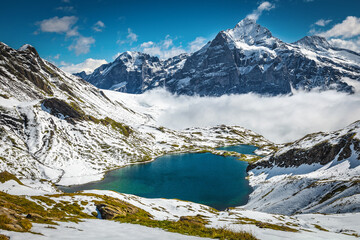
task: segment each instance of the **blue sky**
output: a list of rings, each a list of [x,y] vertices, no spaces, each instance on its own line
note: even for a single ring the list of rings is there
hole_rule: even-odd
[[[355,50],[360,50],[360,1],[354,0],[276,0],[272,1],[228,0],[215,1],[211,0],[201,1],[192,0],[174,1],[170,0],[156,1],[138,1],[90,0],[86,1],[74,0],[44,0],[27,1],[14,0],[10,1],[2,1],[2,7],[0,11],[0,40],[14,48],[18,48],[26,42],[34,46],[42,57],[69,71],[75,71],[83,69],[90,70],[102,63],[113,61],[117,54],[129,50],[145,51],[150,54],[165,58],[184,52],[194,51],[213,38],[219,31],[234,27],[241,20],[250,14],[256,13],[257,22],[266,27],[277,37],[286,42],[293,42],[306,35],[321,34],[331,40],[333,44]]]

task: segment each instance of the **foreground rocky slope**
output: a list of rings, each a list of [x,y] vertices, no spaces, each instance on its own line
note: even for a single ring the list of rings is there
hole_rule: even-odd
[[[360,120],[341,130],[329,133],[317,133],[308,135],[303,138],[292,143],[287,144],[275,153],[260,160],[248,166],[248,170],[250,175],[250,184],[254,187],[254,191],[251,196],[245,208],[274,213],[290,214],[299,213],[311,213],[315,212],[324,213],[335,213],[360,212]]]
[[[270,142],[253,132],[240,127],[232,127],[220,126],[212,128],[197,128],[181,131],[175,131],[158,126],[151,116],[154,112],[143,107],[141,112],[131,108],[136,108],[126,101],[131,98],[123,94],[119,97],[113,98],[113,94],[107,93],[98,89],[80,78],[65,73],[40,57],[32,46],[26,45],[18,50],[13,49],[4,44],[0,43],[0,111],[0,170],[6,170],[19,176],[40,179],[47,179],[62,185],[81,183],[100,179],[107,170],[134,163],[148,161],[166,153],[186,151],[199,151],[229,144],[254,144],[258,146],[271,146]]]
[[[332,89],[352,93],[354,90],[347,79],[359,81],[360,77],[360,54],[352,51],[331,46],[324,38],[317,36],[307,36],[292,44],[286,43],[273,36],[268,29],[259,25],[255,21],[246,18],[237,24],[234,28],[219,32],[215,38],[198,51],[188,56],[182,55],[163,61],[145,54],[136,52],[126,52],[119,56],[114,62],[101,66],[88,76],[83,73],[79,75],[97,87],[131,93],[140,93],[158,86],[164,87],[174,93],[192,95],[220,96],[226,94],[247,93],[252,92],[269,95],[287,94],[292,92],[292,89],[302,89],[309,90],[313,89],[326,90]]]

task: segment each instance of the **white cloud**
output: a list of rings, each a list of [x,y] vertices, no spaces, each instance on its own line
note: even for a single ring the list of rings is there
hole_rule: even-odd
[[[61,7],[57,7],[56,10],[67,12],[74,12],[75,10],[73,6],[59,6]]]
[[[132,32],[131,28],[128,28],[128,33],[127,38],[129,41],[130,45],[134,42],[136,42],[138,38],[138,34],[137,36],[136,34]]]
[[[133,32],[131,28],[128,28],[126,39],[127,40],[122,40],[118,39],[116,43],[120,45],[127,43],[130,45],[132,45],[135,41],[136,43],[138,39],[138,35]]]
[[[140,45],[142,47],[146,48],[151,46],[154,45],[154,42],[150,41],[149,42],[145,42]]]
[[[71,73],[76,73],[84,71],[88,74],[92,73],[95,69],[102,65],[107,63],[108,62],[104,59],[95,59],[89,58],[84,61],[84,62],[77,64],[70,64],[63,62],[61,64],[61,69],[66,72]]]
[[[186,52],[185,50],[180,47],[173,47],[169,49],[161,49],[161,47],[157,46],[153,46],[155,47],[145,48],[143,49],[144,53],[146,53],[154,56],[158,56],[162,59],[165,59],[173,57]]]
[[[86,37],[80,36],[75,40],[73,44],[72,44],[67,48],[71,51],[72,50],[74,50],[76,55],[85,54],[89,52],[90,50],[91,45],[95,43],[95,39],[92,37]]]
[[[161,59],[165,59],[187,52],[183,49],[181,45],[179,46],[175,46],[173,42],[173,39],[168,35],[167,35],[164,40],[160,41],[159,43],[155,43],[151,41],[149,42],[145,42],[140,45],[140,51],[151,55],[160,57]]]
[[[338,24],[337,24],[327,31],[320,34],[318,35],[320,35],[327,38],[336,37],[350,38],[355,36],[360,35],[360,18],[358,18],[354,16],[349,16],[342,22]]]
[[[329,19],[329,20],[320,19],[314,23],[315,25],[323,27],[330,23],[332,20]]]
[[[328,40],[330,44],[331,44],[336,47],[342,48],[349,49],[353,51],[359,52],[360,54],[360,37],[356,39],[347,40],[341,39],[332,39]]]
[[[149,106],[160,106],[165,110],[155,119],[163,126],[176,129],[182,129],[195,126],[213,126],[221,124],[243,126],[256,132],[277,143],[281,143],[295,140],[309,133],[334,130],[342,128],[355,121],[360,119],[360,94],[350,95],[332,91],[320,92],[298,92],[291,96],[285,96],[265,97],[253,94],[231,95],[226,95],[219,97],[205,97],[177,95],[173,95],[162,89],[157,89],[145,93],[139,96],[139,101]]]
[[[43,20],[37,23],[39,25],[42,32],[48,32],[61,34],[65,34],[66,38],[74,38],[73,43],[67,48],[71,51],[74,50],[76,55],[85,54],[89,52],[91,45],[95,43],[95,39],[92,37],[85,37],[81,35],[78,31],[78,27],[73,25],[79,20],[76,16],[67,16],[60,18],[56,16],[55,17],[48,19]],[[99,20],[96,24],[100,27],[101,26],[105,27],[104,23]],[[37,31],[33,34],[38,34],[39,32]]]
[[[247,18],[257,21],[260,16],[262,15],[263,11],[268,11],[276,7],[268,1],[264,1],[266,2],[261,3],[251,14],[247,15]]]
[[[173,41],[168,34],[163,42],[163,46],[166,50],[167,49],[173,45]]]
[[[318,35],[327,38],[330,43],[334,46],[347,49],[354,50],[352,51],[360,52],[360,18],[359,18],[353,16],[349,16],[340,23],[334,25],[333,27],[326,31],[321,32],[314,30],[316,29],[311,29],[310,32]]]
[[[53,58],[57,60],[59,59],[60,55],[61,54],[58,54],[53,57]]]
[[[43,32],[49,32],[62,34],[65,33],[72,31],[72,26],[77,22],[78,18],[74,16],[65,16],[61,18],[60,18],[56,16],[55,17],[48,19],[43,20],[37,23],[40,25],[40,30]]]
[[[66,37],[73,37],[78,36],[80,35],[78,31],[78,27],[75,27],[66,32]]]
[[[208,40],[202,37],[197,37],[195,40],[189,43],[189,50],[191,53],[194,52],[198,51],[200,49],[206,44],[207,41]]]
[[[94,24],[93,29],[94,31],[98,32],[102,32],[102,31],[105,26],[105,24],[101,21],[100,20]]]
[[[142,43],[138,48],[138,50],[151,55],[160,57],[161,59],[165,59],[173,57],[183,53],[190,52],[194,52],[198,50],[206,44],[207,41],[208,40],[202,37],[198,37],[187,45],[186,49],[182,45],[176,46],[173,41],[177,39],[176,38],[174,39],[167,35],[164,40],[160,40],[162,41],[155,43],[157,42],[150,41]]]

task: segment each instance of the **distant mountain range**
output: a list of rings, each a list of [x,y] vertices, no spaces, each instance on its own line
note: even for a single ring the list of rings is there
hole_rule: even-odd
[[[321,36],[307,36],[294,43],[286,43],[273,36],[267,28],[261,26],[252,20],[246,18],[237,24],[234,28],[219,32],[215,38],[198,51],[191,54],[184,54],[164,60],[139,52],[124,52],[113,62],[101,66],[88,76],[85,72],[74,74],[100,88],[130,93],[141,93],[157,87],[164,87],[171,92],[180,94],[208,96],[219,96],[224,94],[247,93],[251,92],[268,95],[289,94],[294,89],[310,90],[316,88],[320,90],[333,90],[354,93],[353,87],[346,82],[347,78],[360,82],[360,54],[350,50],[333,47]]]

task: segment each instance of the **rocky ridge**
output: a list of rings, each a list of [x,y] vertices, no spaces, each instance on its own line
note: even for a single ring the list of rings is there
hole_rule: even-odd
[[[328,43],[325,38],[318,36],[307,36],[294,43],[286,43],[277,38],[266,28],[249,19],[245,18],[237,24],[234,28],[219,32],[214,39],[199,50],[189,55],[180,55],[164,61],[146,54],[135,52],[126,52],[119,56],[114,62],[101,66],[90,75],[76,74],[100,88],[115,89],[122,92],[139,93],[158,87],[164,87],[172,93],[191,95],[210,96],[220,96],[226,94],[238,94],[251,92],[266,95],[288,94],[294,90],[333,90],[354,93],[354,88],[343,79],[349,78],[356,81],[360,80],[360,54],[349,50],[337,48]]]
[[[326,133],[321,132],[307,135],[303,138],[279,148],[276,152],[256,162],[249,165],[247,169],[250,175],[250,183],[254,188],[254,192],[250,195],[250,199],[246,207],[250,209],[274,213],[283,213],[287,214],[320,212],[321,213],[335,213],[360,212],[360,122],[358,121],[343,129],[334,132]]]

